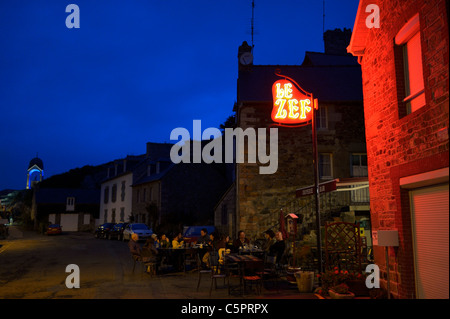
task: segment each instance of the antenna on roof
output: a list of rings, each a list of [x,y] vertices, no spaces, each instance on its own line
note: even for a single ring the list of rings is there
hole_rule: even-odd
[[[252,46],[252,50],[253,52],[254,44],[254,9],[255,5],[254,0],[252,0],[252,13],[251,26],[251,30]]]

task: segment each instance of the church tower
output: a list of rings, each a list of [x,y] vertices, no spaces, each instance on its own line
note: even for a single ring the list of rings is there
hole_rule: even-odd
[[[26,189],[30,189],[31,188],[37,183],[42,181],[43,180],[44,172],[44,168],[43,161],[39,158],[37,156],[31,160],[28,167],[27,174],[27,182]]]

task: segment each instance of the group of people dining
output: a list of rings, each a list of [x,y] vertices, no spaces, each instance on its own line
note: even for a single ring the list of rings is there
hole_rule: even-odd
[[[217,252],[222,264],[227,253],[240,253],[248,249],[253,246],[243,230],[238,231],[238,236],[233,242],[229,236],[221,234],[216,231],[209,234],[205,228],[201,230],[201,234],[196,243],[198,250],[199,258],[203,267],[209,267],[209,256],[212,251]],[[178,233],[171,241],[165,234],[161,234],[159,237],[155,234],[148,238],[142,248],[138,243],[138,234],[133,234],[128,244],[131,253],[136,260],[140,260],[144,262],[156,262],[160,259],[161,253],[161,249],[167,249],[169,248],[176,249],[185,247],[182,234]],[[280,231],[268,230],[264,232],[265,241],[262,247],[258,247],[259,251],[268,256],[275,256],[278,264],[283,257],[286,247],[283,236]],[[171,254],[171,260],[179,269],[183,263],[182,259],[183,255],[181,254]]]

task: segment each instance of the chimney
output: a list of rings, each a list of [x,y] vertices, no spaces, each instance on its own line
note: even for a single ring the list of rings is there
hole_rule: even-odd
[[[346,49],[349,45],[352,33],[351,29],[344,28],[344,30],[339,29],[331,30],[327,30],[323,35],[325,50],[325,54],[341,55],[345,55],[349,54]]]

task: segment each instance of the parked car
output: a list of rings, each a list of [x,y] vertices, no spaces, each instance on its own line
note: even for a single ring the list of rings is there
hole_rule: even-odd
[[[113,239],[122,240],[123,236],[123,232],[126,227],[129,223],[119,223],[115,225],[114,226],[109,232],[108,235],[108,239],[112,240]]]
[[[112,223],[104,223],[97,228],[94,233],[95,238],[107,238],[107,236],[110,231],[114,226],[116,224]]]
[[[139,240],[145,240],[153,234],[153,232],[146,224],[140,223],[133,223],[126,226],[123,232],[122,240],[124,241],[126,240],[130,240],[132,234],[134,233],[138,234],[139,238]]]
[[[62,226],[58,224],[51,224],[47,227],[46,234],[49,235],[57,235],[62,233]]]
[[[206,228],[208,235],[216,231],[216,227],[214,226],[186,226],[188,227],[184,227],[183,236],[185,244],[195,243],[201,235],[201,229]]]

